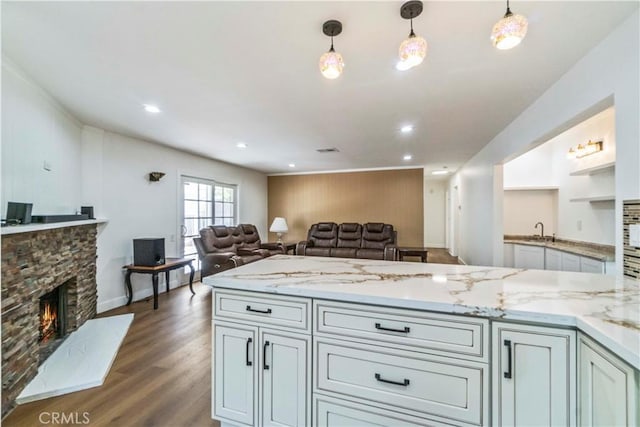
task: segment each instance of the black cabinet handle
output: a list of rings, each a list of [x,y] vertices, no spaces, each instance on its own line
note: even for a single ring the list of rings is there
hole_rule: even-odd
[[[252,342],[252,338],[248,338],[247,340],[246,347],[246,366],[252,366],[252,361],[249,360],[250,351],[249,349]]]
[[[261,313],[266,314],[271,314],[272,312],[273,311],[269,308],[266,310],[264,310],[252,309],[250,305],[247,305],[246,307],[246,311]]]
[[[507,361],[508,367],[507,372],[503,372],[504,378],[511,379],[512,377],[512,350],[511,341],[509,340],[504,340],[503,345],[507,347],[508,351],[507,356]]]
[[[270,344],[270,342],[269,341],[265,341],[263,349],[263,369],[265,370],[269,370],[269,365],[267,365],[267,349]]]
[[[404,379],[403,382],[398,382],[390,380],[383,379],[379,373],[375,373],[375,378],[377,381],[396,385],[403,386],[407,386],[411,383],[409,379]]]
[[[380,323],[375,323],[375,328],[379,330],[389,331],[394,332],[404,333],[408,333],[410,332],[410,328],[406,326],[405,325],[404,329],[397,329],[382,327]]]

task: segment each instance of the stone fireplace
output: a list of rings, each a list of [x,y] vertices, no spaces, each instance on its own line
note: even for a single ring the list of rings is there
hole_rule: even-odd
[[[14,406],[16,398],[37,373],[38,366],[49,356],[62,341],[64,336],[72,332],[96,315],[96,244],[97,224],[73,225],[62,223],[40,230],[23,232],[2,229],[2,286],[2,414],[3,418]]]

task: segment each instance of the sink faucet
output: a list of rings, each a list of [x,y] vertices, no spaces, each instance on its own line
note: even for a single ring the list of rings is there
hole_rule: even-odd
[[[538,225],[542,226],[541,227],[541,233],[540,237],[544,238],[544,224],[541,222],[539,222],[535,224],[534,228],[538,228]]]

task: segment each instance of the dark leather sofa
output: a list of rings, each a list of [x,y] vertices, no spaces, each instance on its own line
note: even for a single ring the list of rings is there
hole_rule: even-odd
[[[392,261],[396,259],[397,245],[397,232],[393,229],[393,225],[381,223],[367,223],[362,225],[357,223],[345,223],[338,225],[332,222],[322,222],[311,226],[308,232],[307,240],[297,243],[296,255],[314,256],[375,259]]]
[[[286,250],[283,245],[276,243],[262,243],[257,228],[252,224],[241,224],[235,227],[230,227],[222,225],[214,225],[201,229],[199,238],[193,239],[201,261],[201,278],[223,271],[277,254],[285,254]]]

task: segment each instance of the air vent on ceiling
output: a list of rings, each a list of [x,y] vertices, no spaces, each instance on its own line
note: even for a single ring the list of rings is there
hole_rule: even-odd
[[[332,148],[325,148],[317,149],[316,151],[320,153],[327,153],[338,152],[340,151],[336,148],[334,147]]]

